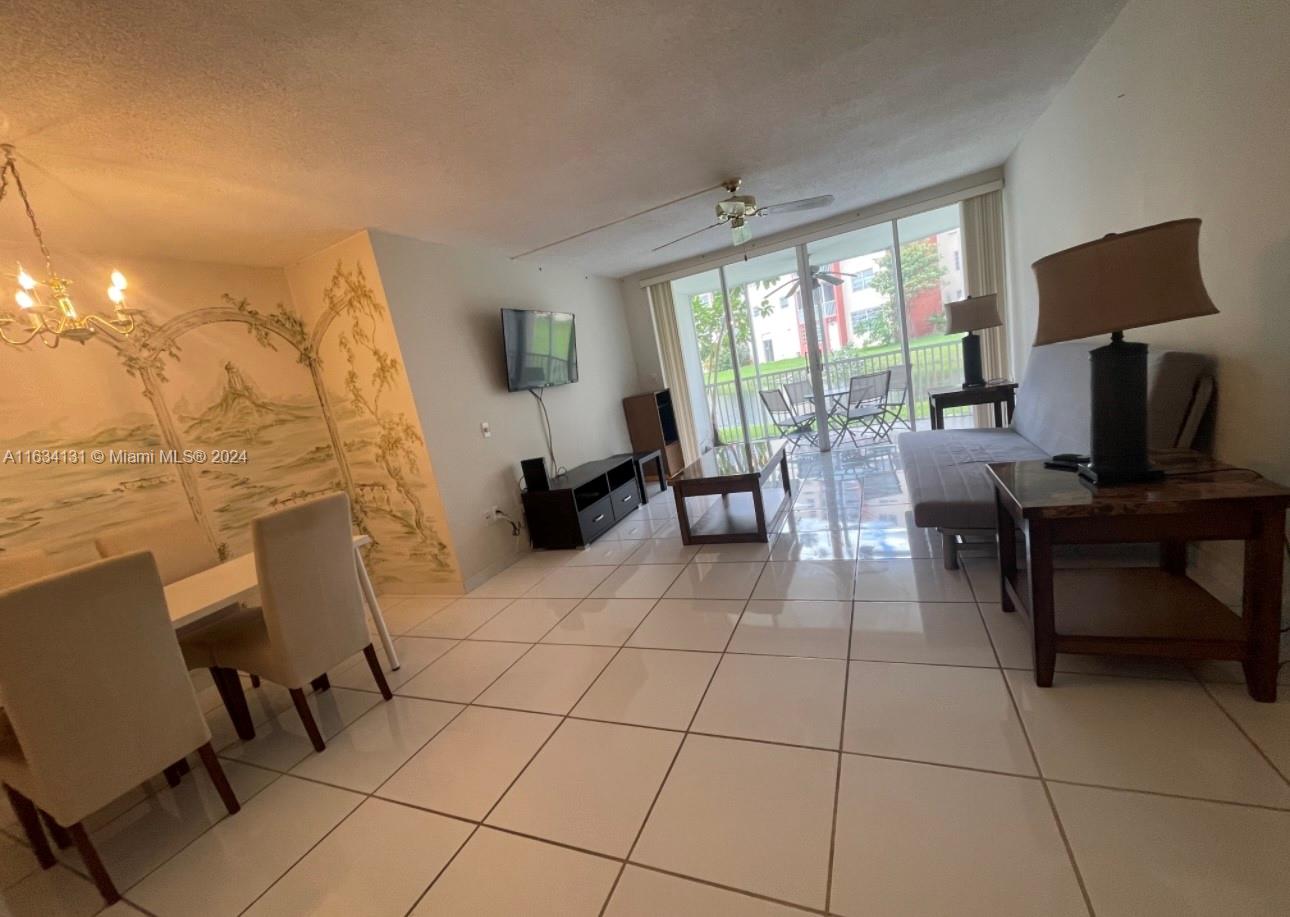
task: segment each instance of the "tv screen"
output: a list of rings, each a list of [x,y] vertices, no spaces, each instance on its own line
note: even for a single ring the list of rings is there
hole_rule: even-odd
[[[509,391],[521,391],[565,384],[578,381],[578,373],[574,314],[545,311],[502,309],[501,313],[505,346]]]

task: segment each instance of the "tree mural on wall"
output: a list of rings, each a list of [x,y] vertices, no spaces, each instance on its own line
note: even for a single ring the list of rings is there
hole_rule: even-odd
[[[323,297],[329,312],[350,318],[349,330],[338,337],[337,342],[348,363],[344,384],[352,407],[377,425],[376,458],[405,507],[401,512],[387,500],[371,506],[372,494],[360,492],[360,498],[369,502],[368,509],[382,512],[406,526],[425,548],[425,557],[443,569],[448,569],[448,550],[426,514],[420,496],[408,476],[418,468],[418,448],[425,445],[416,427],[404,413],[386,409],[382,402],[400,376],[400,362],[377,343],[376,334],[385,317],[385,307],[376,297],[359,263],[350,272],[339,262]],[[364,356],[371,366],[365,387],[361,367]]]
[[[276,351],[282,342],[296,352],[298,363],[307,368],[328,435],[328,448],[340,477],[334,486],[349,493],[355,525],[381,547],[369,524],[374,515],[391,521],[415,544],[409,555],[439,573],[453,573],[452,553],[424,508],[420,493],[418,448],[424,445],[415,423],[406,414],[386,407],[387,397],[400,378],[400,362],[377,342],[386,313],[359,265],[348,271],[340,262],[323,294],[325,307],[312,327],[290,308],[280,303],[270,312],[257,311],[246,298],[223,294],[222,305],[196,309],[159,324],[141,312],[134,333],[126,338],[95,337],[114,348],[127,374],[140,381],[144,395],[154,411],[165,448],[182,451],[188,442],[163,394],[169,365],[183,361],[179,339],[191,331],[221,323],[242,324],[261,347]],[[385,480],[357,481],[349,453],[367,447],[364,439],[347,449],[338,425],[338,414],[322,375],[321,343],[337,318],[349,319],[349,327],[336,341],[348,365],[343,382],[350,407],[376,430],[371,449]],[[174,467],[191,512],[222,557],[228,557],[228,547],[222,540],[204,502],[193,466],[181,463]],[[296,491],[270,501],[275,507],[312,496],[319,491]],[[227,378],[243,382],[235,388],[250,390],[237,366],[227,361],[224,366]]]

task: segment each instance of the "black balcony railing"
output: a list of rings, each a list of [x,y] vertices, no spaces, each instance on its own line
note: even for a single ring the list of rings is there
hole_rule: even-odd
[[[911,346],[913,405],[920,427],[930,425],[927,392],[929,388],[959,384],[962,380],[962,348],[958,341],[940,341],[933,344]],[[779,388],[790,382],[810,380],[806,366],[788,370],[765,372],[751,364],[740,367],[751,437],[758,439],[775,435],[776,429],[762,403],[757,391]],[[824,367],[824,383],[826,390],[845,388],[852,377],[898,366],[904,361],[900,349],[866,356],[849,356],[842,353],[829,354]],[[721,442],[740,441],[742,437],[734,380],[705,384],[705,392],[714,429]],[[947,424],[958,415],[970,416],[971,408],[958,408],[946,412]],[[908,418],[908,407],[903,415]]]

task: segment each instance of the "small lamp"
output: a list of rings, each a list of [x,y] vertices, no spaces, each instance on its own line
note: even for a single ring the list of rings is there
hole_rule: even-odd
[[[983,386],[985,382],[982,373],[980,338],[973,332],[1003,324],[998,314],[996,294],[983,294],[947,304],[945,308],[948,314],[947,333],[967,332],[962,341],[965,388]]]
[[[1039,291],[1039,312],[1035,346],[1111,333],[1111,343],[1091,351],[1091,461],[1080,469],[1081,477],[1100,486],[1154,480],[1162,475],[1148,460],[1146,343],[1125,342],[1122,330],[1217,313],[1201,278],[1198,243],[1201,220],[1193,218],[1168,222],[1106,237],[1044,257],[1033,264]]]

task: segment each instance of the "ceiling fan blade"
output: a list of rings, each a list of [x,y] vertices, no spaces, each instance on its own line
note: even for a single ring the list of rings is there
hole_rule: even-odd
[[[718,221],[703,228],[677,238],[652,249],[651,252],[656,252],[714,228],[723,225],[723,221]]]
[[[834,195],[822,195],[814,197],[764,206],[758,209],[757,214],[766,215],[814,209],[827,206],[833,203]]]
[[[835,286],[839,286],[844,282],[841,276],[836,273],[830,272],[815,272],[814,276],[820,280]]]
[[[796,293],[800,284],[797,278],[793,278],[769,291],[762,299],[765,300],[772,298],[782,291],[787,290],[784,296],[790,296]]]

